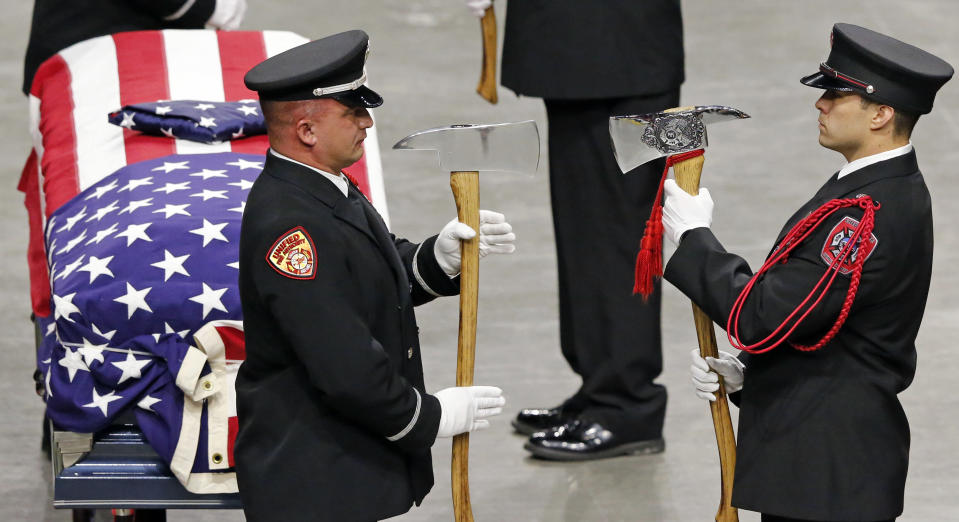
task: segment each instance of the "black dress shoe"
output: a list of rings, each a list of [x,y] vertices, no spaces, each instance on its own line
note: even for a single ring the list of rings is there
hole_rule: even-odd
[[[575,419],[562,425],[540,432],[534,433],[524,447],[536,457],[552,460],[573,461],[597,459],[632,454],[650,454],[664,452],[665,444],[662,438],[646,440],[623,440],[597,422]]]
[[[511,424],[517,432],[528,435],[561,425],[573,419],[574,415],[564,410],[563,406],[558,406],[550,409],[542,408],[524,409],[519,412]]]

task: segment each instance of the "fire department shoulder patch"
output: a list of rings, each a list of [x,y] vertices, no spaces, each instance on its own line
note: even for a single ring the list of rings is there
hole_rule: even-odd
[[[821,258],[829,266],[837,258],[842,250],[849,242],[860,222],[852,217],[846,216],[835,225],[828,235],[821,252]],[[871,233],[869,238],[865,242],[860,241],[861,245],[855,246],[851,254],[839,267],[840,274],[847,275],[852,272],[854,264],[859,255],[864,255],[866,259],[872,254],[878,242],[877,237]]]
[[[314,279],[316,272],[315,259],[315,249],[312,239],[303,227],[299,226],[287,232],[274,243],[267,254],[266,259],[270,266],[280,274],[293,279]]]

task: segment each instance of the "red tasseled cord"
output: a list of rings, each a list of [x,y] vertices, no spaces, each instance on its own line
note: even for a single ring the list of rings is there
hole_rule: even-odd
[[[869,240],[875,223],[874,212],[881,206],[868,196],[852,199],[838,199],[827,202],[794,226],[744,288],[733,305],[727,323],[727,335],[732,347],[755,354],[765,353],[782,344],[820,303],[834,282],[841,266],[857,249],[860,242]],[[775,264],[785,262],[792,251],[811,235],[813,231],[839,208],[858,206],[864,209],[863,218],[846,244],[808,295],[784,321],[770,335],[756,343],[747,346],[739,339],[739,318],[746,298],[759,278]],[[841,310],[834,324],[819,341],[810,346],[792,345],[800,351],[814,351],[820,349],[833,339],[847,319],[861,280],[863,265],[867,256],[861,255],[854,260],[850,282]],[[788,331],[781,333],[787,327]]]
[[[663,276],[662,255],[662,237],[663,233],[662,216],[662,201],[663,185],[667,177],[670,167],[684,160],[700,156],[704,154],[703,148],[678,154],[667,157],[666,163],[653,204],[652,210],[644,231],[636,261],[633,294],[641,294],[645,302],[652,293],[654,277],[659,277]]]

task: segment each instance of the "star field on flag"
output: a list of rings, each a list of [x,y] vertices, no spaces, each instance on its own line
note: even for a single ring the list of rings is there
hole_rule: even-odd
[[[52,322],[45,328],[46,364],[40,366],[48,382],[48,412],[56,424],[79,430],[94,430],[130,406],[154,413],[179,392],[173,381],[193,342],[192,335],[209,321],[241,319],[236,265],[242,209],[250,188],[263,166],[263,156],[227,152],[163,157],[125,166],[60,207],[50,218],[46,233],[52,285]]]

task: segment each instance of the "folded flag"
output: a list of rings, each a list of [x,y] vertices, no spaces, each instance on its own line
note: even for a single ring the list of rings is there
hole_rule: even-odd
[[[259,103],[251,98],[234,102],[216,102],[189,100],[170,100],[124,106],[121,110],[110,113],[108,117],[110,123],[126,128],[148,134],[189,140],[209,144],[220,143],[266,133],[266,128]]]

